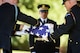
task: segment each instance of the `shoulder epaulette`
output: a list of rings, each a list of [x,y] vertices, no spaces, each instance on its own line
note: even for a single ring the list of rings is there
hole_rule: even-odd
[[[68,16],[72,14],[68,13],[65,15]]]

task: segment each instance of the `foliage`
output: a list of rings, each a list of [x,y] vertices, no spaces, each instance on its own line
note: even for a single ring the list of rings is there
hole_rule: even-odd
[[[37,19],[38,17],[39,19],[39,16],[37,6],[40,4],[49,4],[51,8],[49,9],[49,13],[48,17],[53,20],[57,22],[59,24],[61,24],[63,20],[64,16],[66,12],[66,11],[63,5],[62,4],[62,0],[49,0],[51,1],[47,0],[20,0],[19,6],[22,12],[24,12],[24,13],[32,16]]]
[[[12,49],[17,50],[29,50],[29,46],[28,35],[22,35],[21,37],[15,36],[14,35],[11,39],[12,45]]]
[[[23,51],[17,50],[13,50],[12,53],[31,53],[28,51]]]

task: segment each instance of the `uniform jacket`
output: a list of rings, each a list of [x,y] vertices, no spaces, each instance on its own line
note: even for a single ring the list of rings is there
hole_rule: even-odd
[[[31,34],[29,38],[30,46],[30,47],[34,46],[34,40],[36,37],[32,35]],[[54,24],[54,29],[53,29],[54,31],[57,27],[57,26],[56,22],[53,21],[49,19],[48,18],[46,23],[50,23]],[[41,19],[38,19],[38,21],[42,23]],[[51,39],[51,41],[52,41],[52,40]]]
[[[9,51],[10,47],[10,37],[14,27],[15,23],[16,23],[15,18],[15,7],[12,5],[8,3],[4,3],[6,4],[2,4],[0,7],[0,48],[8,49]],[[18,9],[18,13],[17,20],[25,22],[29,24],[34,25],[37,23],[37,20],[33,18],[30,16],[28,16],[20,12],[19,7]]]
[[[72,12],[74,15],[75,16],[75,21],[74,21],[73,17],[71,13],[67,13],[65,17],[65,21],[67,22],[65,24],[62,24],[60,27],[60,28],[58,28],[57,30],[55,30],[55,32],[53,33],[54,35],[52,37],[54,36],[54,38],[57,38],[60,37],[63,34],[67,33],[70,34],[70,38],[75,40],[74,41],[80,40],[79,38],[79,35],[80,35],[79,31],[80,32],[79,30],[80,30],[80,27],[79,26],[80,26],[79,22],[80,23],[79,19],[80,20],[79,16],[80,17],[79,13],[80,14],[80,7],[76,5],[72,7],[70,12]],[[75,22],[76,22],[76,23]]]
[[[57,38],[61,36],[62,34],[67,33],[69,34],[69,38],[71,39],[73,44],[72,45],[72,49],[73,47],[72,53],[80,53],[79,49],[80,51],[80,7],[78,5],[74,5],[71,9],[70,13],[71,12],[72,12],[75,18],[75,19],[74,21],[73,17],[71,13],[66,14],[65,18],[66,22],[65,24],[61,25],[59,29],[56,30],[53,34],[54,35],[50,35],[54,38]],[[76,42],[77,42],[77,43],[76,44]]]

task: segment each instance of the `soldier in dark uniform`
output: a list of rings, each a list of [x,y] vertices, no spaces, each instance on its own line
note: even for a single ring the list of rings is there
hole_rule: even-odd
[[[69,13],[66,14],[65,19],[65,23],[64,24],[60,26],[61,27],[56,30],[55,31],[51,36],[53,38],[57,38],[61,36],[62,34],[67,33],[69,34],[69,39],[68,48],[68,52],[66,53],[80,53],[80,8],[77,4],[77,0],[63,0],[63,4],[64,4],[66,8]]]
[[[11,36],[14,26],[16,22],[15,19],[16,19],[15,16],[15,10],[14,3],[11,3],[12,0],[3,0],[3,3],[0,7],[0,51],[4,50],[3,51],[3,53],[11,53],[9,52],[10,50],[10,45],[11,41],[10,43]],[[24,14],[20,12],[19,8],[17,7],[18,12],[17,19],[18,20],[25,22],[32,25],[36,25],[37,24],[37,20],[30,16]],[[13,1],[14,1],[15,0],[13,0]],[[18,0],[16,0],[16,1],[17,1]]]
[[[38,53],[54,53],[55,51],[55,43],[49,38],[51,37],[47,37],[49,40],[49,42],[45,41],[43,41],[41,37],[37,37],[37,36],[30,35],[29,39],[30,45],[31,53],[35,52]],[[50,23],[54,25],[53,31],[54,30],[58,27],[57,26],[56,22],[53,21],[49,19],[48,19],[47,15],[48,17],[48,8],[49,10],[50,6],[46,4],[40,4],[42,5],[38,5],[38,6],[40,17],[38,20],[40,23],[40,25],[38,26],[45,24],[46,23]],[[60,43],[60,39],[57,39],[58,43]],[[34,41],[35,38],[36,41]],[[45,22],[45,23],[44,24],[44,22]],[[59,44],[58,45],[59,47]],[[58,49],[58,51],[59,51],[59,50]]]

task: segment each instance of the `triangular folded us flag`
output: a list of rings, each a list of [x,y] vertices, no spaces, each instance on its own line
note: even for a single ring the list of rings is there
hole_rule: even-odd
[[[24,25],[23,30],[22,31],[17,31],[17,33],[15,33],[20,35],[21,34],[22,35],[22,34],[26,34],[26,33],[32,34],[32,35],[39,36],[39,37],[43,37],[44,38],[44,37],[48,37],[50,34],[54,32],[54,24],[51,24],[51,23],[46,23],[47,24],[41,25],[41,26],[37,27],[36,26],[33,26],[31,27],[29,26],[29,27],[27,25]],[[23,33],[21,34],[21,33]]]
[[[49,23],[42,25],[38,27],[32,27],[29,33],[33,35],[39,36],[42,37],[46,37],[50,35],[50,34],[54,32],[53,27],[54,29],[54,25]]]

